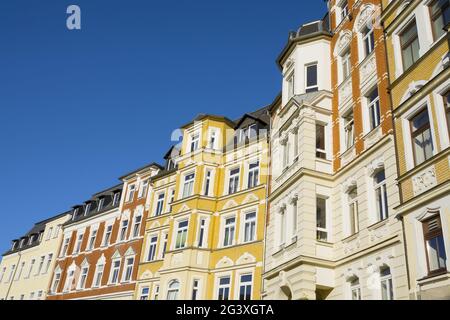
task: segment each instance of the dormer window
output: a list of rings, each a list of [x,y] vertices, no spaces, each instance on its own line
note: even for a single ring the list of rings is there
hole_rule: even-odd
[[[79,208],[75,208],[73,212],[73,216],[72,220],[75,220],[77,217],[79,212]]]
[[[13,241],[12,243],[12,247],[11,250],[14,251],[15,250],[17,245],[17,241]]]
[[[35,240],[35,235],[31,235],[29,239],[29,245],[31,245]]]
[[[84,216],[85,214],[85,216],[88,215],[91,209],[91,205],[92,207],[91,203],[87,203],[85,206]]]
[[[341,21],[345,19],[349,13],[349,7],[348,2],[349,1],[345,0],[341,2],[339,6],[340,8],[341,17]]]
[[[190,150],[190,152],[193,152],[199,149],[199,145],[200,135],[199,133],[194,133],[196,134],[191,135]]]
[[[21,248],[25,245],[26,239],[24,239],[26,238],[22,239],[20,243],[19,248]]]
[[[136,190],[136,186],[137,185],[133,184],[128,187],[128,192],[126,201],[129,202],[130,202],[134,199],[134,195]]]
[[[167,164],[167,170],[171,170],[175,168],[175,164],[173,160],[172,159],[168,159]]]
[[[105,197],[104,199],[103,197],[99,199],[98,202],[98,209],[96,210],[101,211],[103,209],[104,205]]]
[[[119,204],[120,198],[120,194],[121,194],[120,192],[116,192],[115,194],[114,192],[113,201],[113,206],[117,206]]]

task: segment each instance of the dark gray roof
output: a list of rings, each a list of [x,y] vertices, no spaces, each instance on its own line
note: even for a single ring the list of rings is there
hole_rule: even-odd
[[[135,174],[146,169],[153,167],[155,167],[159,169],[163,169],[164,167],[159,164],[155,162],[151,162],[153,163],[148,164],[137,169],[120,177],[119,179],[121,180],[127,178],[127,177]]]

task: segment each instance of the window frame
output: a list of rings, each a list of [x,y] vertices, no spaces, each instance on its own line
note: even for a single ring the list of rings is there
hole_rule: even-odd
[[[315,62],[313,63],[312,63],[305,65],[305,93],[316,92],[319,90],[318,79],[319,72],[318,71],[318,64],[319,63]],[[308,85],[309,77],[308,69],[312,67],[315,67],[315,73],[316,81],[315,85]]]
[[[447,271],[447,263],[448,258],[445,246],[445,239],[443,230],[442,221],[439,211],[437,211],[432,213],[432,216],[422,221],[422,226],[424,245],[427,269],[428,276],[434,276],[446,273]],[[438,238],[439,237],[443,237],[444,247],[444,255],[446,258],[444,262],[444,266],[437,269],[431,270],[430,263],[430,258],[428,241],[432,239]],[[426,225],[432,220],[438,220],[438,229],[433,231],[426,230]],[[438,260],[438,264],[440,264],[439,259]]]
[[[407,70],[414,65],[415,62],[419,59],[420,59],[420,42],[418,30],[416,17],[415,17],[405,25],[398,33],[400,48],[400,54],[402,63],[402,67],[403,71]],[[404,43],[402,40],[402,36],[408,32],[412,27],[415,27],[416,32],[416,36],[410,39]],[[405,49],[406,49],[409,48],[411,52],[411,59],[412,63],[407,68],[405,65]],[[414,55],[412,51],[412,44],[415,42],[416,38],[419,47],[418,54],[418,56],[416,60],[414,60]]]
[[[409,124],[409,131],[410,135],[414,167],[415,167],[427,161],[434,156],[434,142],[431,122],[429,109],[427,103],[426,105],[418,109],[418,111],[413,114],[408,120]],[[432,153],[427,159],[427,156],[424,148],[422,148],[424,159],[422,162],[418,162],[416,149],[415,146],[414,139],[422,134],[429,129],[429,133],[431,142],[431,149]],[[428,124],[419,128],[415,131],[413,131],[413,123],[414,119],[420,115],[426,111],[428,118]]]

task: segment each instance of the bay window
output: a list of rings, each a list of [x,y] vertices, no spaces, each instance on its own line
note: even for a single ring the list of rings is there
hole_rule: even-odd
[[[186,198],[192,196],[194,187],[195,173],[190,173],[192,174],[189,174],[184,177],[183,194],[183,198]]]
[[[306,66],[306,86],[305,91],[306,93],[318,91],[318,83],[317,64],[313,64]]]
[[[325,132],[325,126],[321,124],[316,123],[316,157],[320,159],[326,159],[326,156],[327,158],[325,147],[326,149]]]
[[[326,199],[321,197],[317,197],[316,200],[316,212],[317,234],[317,240],[322,241],[328,241],[327,220],[327,210],[326,205],[327,201]]]
[[[185,247],[186,245],[188,229],[188,220],[185,220],[180,222],[179,221],[176,236],[175,249],[180,249]]]
[[[444,28],[450,23],[450,8],[448,0],[434,0],[429,4],[430,16],[432,25],[433,33],[434,40],[436,40],[442,36],[445,32]]]

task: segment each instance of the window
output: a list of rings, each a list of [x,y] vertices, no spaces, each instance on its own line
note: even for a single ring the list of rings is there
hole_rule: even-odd
[[[366,57],[372,53],[374,49],[375,42],[374,41],[374,35],[373,28],[370,28],[366,26],[363,30],[362,33],[362,37],[364,48],[364,53],[365,57]]]
[[[206,219],[201,217],[199,227],[198,244],[199,249],[200,248],[204,247],[205,243],[205,237]]]
[[[444,99],[445,112],[446,116],[447,124],[449,134],[450,136],[450,91],[449,91],[445,94]]]
[[[213,149],[217,149],[218,147],[218,134],[217,130],[210,130],[210,134],[208,144],[208,148]]]
[[[165,257],[165,253],[167,248],[168,237],[168,233],[165,233],[163,237],[163,241],[161,253],[161,258],[163,259]]]
[[[53,258],[53,254],[49,254],[47,260],[46,266],[44,270],[44,274],[46,274],[50,268],[51,263]]]
[[[29,278],[31,275],[34,265],[36,260],[34,259],[32,259],[30,265],[30,269],[29,267],[28,273],[26,277],[27,278]]]
[[[376,87],[374,90],[370,92],[368,96],[366,97],[368,102],[369,119],[370,125],[370,130],[374,129],[380,125],[380,106],[378,90]]]
[[[89,251],[94,249],[95,243],[95,242],[97,235],[98,230],[97,229],[93,229],[90,236],[88,245],[88,249]]]
[[[80,252],[82,244],[84,234],[82,233],[80,234],[78,234],[76,243],[74,252],[72,253],[75,254],[76,254]]]
[[[212,171],[210,169],[206,169],[205,174],[205,178],[204,195],[206,196],[210,195],[209,194],[211,183],[211,177]]]
[[[58,289],[61,278],[61,274],[60,272],[56,272],[54,277],[53,284],[52,283],[51,291],[52,293],[56,293]]]
[[[176,300],[178,299],[179,289],[180,285],[179,282],[174,280],[175,281],[171,281],[168,287],[167,300]]]
[[[197,300],[198,296],[199,288],[199,280],[195,279],[194,279],[193,283],[192,296],[192,300]]]
[[[84,289],[85,287],[88,273],[89,267],[85,266],[87,267],[82,267],[80,276],[77,289]]]
[[[78,217],[79,209],[80,208],[75,208],[73,212],[73,215],[72,220],[74,220]]]
[[[191,174],[186,175],[184,179],[183,194],[183,198],[189,197],[192,196],[194,187],[195,173],[191,173]]]
[[[74,278],[75,274],[75,270],[73,269],[69,269],[68,272],[67,279],[66,277],[66,282],[64,288],[64,292],[68,292],[68,291],[72,290],[73,286]]]
[[[433,156],[433,143],[431,133],[430,123],[429,119],[428,110],[429,109],[425,108],[411,119],[410,123],[411,129],[411,135],[412,139],[413,149],[415,164],[419,165]]]
[[[43,295],[43,291],[41,289],[39,292],[38,290],[37,299],[40,300],[41,300],[41,299]]]
[[[248,132],[248,139],[251,140],[256,137],[257,137],[258,133],[257,135],[257,126],[256,124],[252,124],[251,126],[250,124],[247,130]]]
[[[186,220],[178,223],[178,227],[176,237],[175,249],[180,249],[185,247],[186,245],[187,236],[188,228],[188,220]]]
[[[106,228],[105,235],[103,241],[103,246],[107,246],[109,245],[112,233],[112,229],[113,227],[112,225],[108,225]]]
[[[409,25],[400,33],[400,40],[402,56],[403,66],[404,70],[405,70],[412,66],[419,58],[419,50],[420,48],[416,23],[416,21],[414,20],[409,23]]]
[[[157,216],[161,215],[163,211],[164,203],[165,193],[160,193],[158,196],[156,206],[155,216]]]
[[[22,273],[25,266],[25,262],[22,262],[20,266],[19,271],[18,271],[15,279],[18,280],[20,279]]]
[[[348,1],[347,0],[343,1],[340,5],[341,15],[341,20],[342,20],[347,17],[348,13],[349,15],[349,10]]]
[[[388,210],[387,193],[386,186],[385,171],[381,170],[374,175],[374,183],[375,195],[376,203],[377,217],[380,221],[388,218]]]
[[[346,114],[343,118],[344,122],[344,145],[346,151],[354,145],[355,136],[354,133],[354,119],[353,110],[352,110]]]
[[[96,270],[94,277],[93,286],[95,287],[99,287],[101,286],[101,282],[103,277],[104,269],[105,265],[102,263],[97,265]]]
[[[348,194],[349,212],[350,235],[352,235],[359,232],[359,217],[358,212],[357,187],[355,187],[350,190]]]
[[[223,246],[225,247],[233,245],[234,241],[235,227],[236,218],[233,217],[225,219],[225,224],[224,235]]]
[[[39,262],[38,268],[36,274],[35,274],[36,276],[40,274],[42,270],[44,264],[45,258],[45,256],[41,256]]]
[[[424,238],[425,242],[428,265],[428,270],[430,275],[438,274],[442,272],[446,272],[446,259],[447,259],[445,250],[444,239],[441,220],[439,216],[436,216],[428,220],[423,223]]]
[[[147,192],[149,183],[149,180],[147,179],[141,182],[141,186],[139,191],[138,198],[141,198],[145,196]]]
[[[128,227],[128,218],[127,220],[123,220],[122,223],[120,233],[120,241],[124,241],[126,239]]]
[[[393,290],[392,277],[389,267],[382,267],[380,271],[380,280],[381,288],[382,300],[394,300]]]
[[[159,297],[159,285],[155,285],[154,290],[154,300],[157,301]]]
[[[245,214],[244,223],[244,242],[251,242],[255,240],[256,232],[256,212],[253,212]]]
[[[51,238],[53,230],[53,227],[50,227],[47,234],[46,240],[49,240]]]
[[[128,187],[127,202],[129,202],[133,200],[134,199],[134,195],[136,190],[136,185],[133,184]]]
[[[126,257],[124,272],[123,276],[123,280],[124,282],[128,282],[131,281],[133,272],[134,261],[134,257],[128,257],[127,259]]]
[[[348,50],[342,55],[341,59],[342,63],[342,72],[343,80],[347,79],[350,76],[351,72],[351,59],[350,50]]]
[[[326,199],[317,197],[316,202],[316,206],[317,228],[317,240],[322,241],[328,241],[327,222],[326,203]]]
[[[143,287],[141,290],[140,298],[138,299],[143,300],[148,300],[149,298],[149,291],[150,291],[149,287]]]
[[[287,79],[287,85],[288,95],[288,99],[290,99],[294,96],[295,90],[295,76],[293,72]]]
[[[219,278],[218,295],[218,300],[229,300],[230,290],[230,277],[228,276],[224,277]]]
[[[325,126],[321,124],[316,124],[316,157],[322,159],[326,159],[327,155],[326,156],[325,143]]]
[[[196,134],[191,135],[190,152],[192,152],[196,151],[199,147],[200,134],[198,133],[194,133]]]
[[[57,226],[56,226],[53,238],[54,238],[58,237],[60,229],[61,229],[61,226],[59,225]]]
[[[298,143],[299,145],[298,136],[298,128],[295,128],[293,132],[293,136],[294,152],[294,161],[298,161],[299,149]]]
[[[239,293],[239,300],[251,300],[252,292],[252,277],[251,273],[246,275],[242,275],[240,276]]]
[[[280,245],[284,245],[286,241],[286,213],[284,208],[280,213]]]
[[[241,169],[238,168],[230,170],[229,177],[229,188],[228,193],[231,194],[235,193],[238,191],[239,187],[239,178],[240,170]]]
[[[352,300],[361,300],[361,288],[359,278],[355,277],[351,282],[350,284],[351,292],[351,296]]]
[[[111,271],[110,284],[117,284],[119,276],[120,267],[121,263],[120,259],[117,259],[112,261]]]
[[[120,192],[116,192],[115,194],[114,192],[113,202],[113,206],[117,206],[119,204],[120,198]]]
[[[64,243],[61,249],[60,256],[61,257],[65,256],[67,252],[70,240],[70,238],[65,238],[64,241]]]
[[[148,256],[147,261],[154,261],[156,256],[157,240],[158,240],[157,236],[152,236],[150,240]]]
[[[105,199],[103,197],[99,199],[98,202],[98,206],[97,211],[101,211],[103,209],[104,205],[104,203]]]
[[[91,209],[91,205],[92,207],[91,203],[87,203],[85,206],[85,210],[84,214],[85,216],[89,214]]]
[[[433,35],[435,40],[439,38],[445,33],[444,28],[449,24],[450,20],[450,9],[448,0],[434,0],[429,6],[430,10],[430,14],[433,31]]]
[[[306,86],[305,91],[306,93],[318,91],[318,85],[317,68],[317,64],[314,64],[306,66]]]
[[[142,219],[142,215],[141,214],[137,214],[134,218],[133,234],[133,238],[137,238],[139,236],[140,232]]]
[[[297,227],[298,221],[297,223],[298,207],[298,196],[296,196],[292,201],[292,227],[291,225],[292,235],[295,236],[296,236],[297,231]]]
[[[0,282],[2,282],[7,269],[6,267],[3,267],[2,271],[0,275]]]
[[[248,188],[253,188],[259,185],[259,161],[257,161],[253,163],[250,163],[249,167],[248,178]]]
[[[283,146],[283,168],[286,168],[289,164],[289,163],[290,145],[288,140],[290,140],[287,138],[284,145]]]

